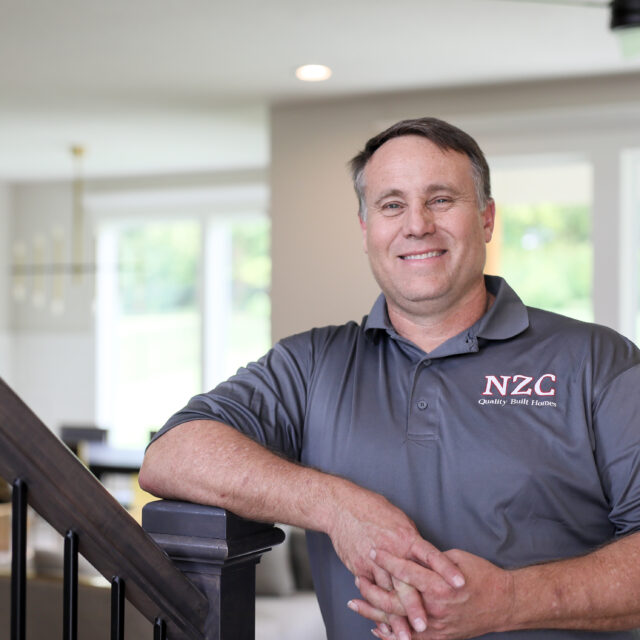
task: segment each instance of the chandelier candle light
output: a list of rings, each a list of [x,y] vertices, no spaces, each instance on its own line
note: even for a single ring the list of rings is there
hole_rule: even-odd
[[[61,315],[65,309],[65,277],[70,274],[73,284],[81,284],[85,271],[95,273],[95,265],[86,263],[85,244],[84,178],[82,163],[86,149],[79,145],[73,145],[70,149],[73,165],[73,176],[71,186],[71,215],[70,256],[65,257],[65,234],[61,225],[54,226],[49,237],[41,232],[37,233],[30,243],[23,241],[15,241],[13,248],[12,285],[14,301],[23,303],[29,296],[35,308],[45,308],[48,299],[50,311],[54,315]],[[32,251],[28,250],[28,244],[32,244]]]

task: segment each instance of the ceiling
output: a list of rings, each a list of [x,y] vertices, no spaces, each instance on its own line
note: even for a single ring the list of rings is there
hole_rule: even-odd
[[[327,0],[237,0],[227,3],[213,0],[0,0],[0,180],[18,180],[67,177],[72,171],[69,145],[81,143],[87,148],[85,167],[89,175],[128,175],[265,165],[268,160],[268,106],[275,103],[373,92],[632,71],[640,70],[640,57],[626,59],[609,27],[608,1],[553,2],[517,0]],[[293,76],[298,64],[325,63],[334,69],[332,79],[323,83],[302,83]]]

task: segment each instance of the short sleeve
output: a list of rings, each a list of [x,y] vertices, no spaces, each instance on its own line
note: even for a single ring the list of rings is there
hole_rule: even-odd
[[[640,364],[635,364],[616,376],[601,393],[594,410],[595,453],[603,488],[611,506],[609,517],[618,535],[624,535],[640,529]]]
[[[261,359],[242,368],[232,377],[209,392],[194,396],[184,408],[172,416],[156,436],[160,437],[170,429],[182,423],[197,420],[215,420],[231,426],[265,446],[295,460],[300,458],[309,379],[313,366],[313,350],[310,332],[290,337],[280,342]]]

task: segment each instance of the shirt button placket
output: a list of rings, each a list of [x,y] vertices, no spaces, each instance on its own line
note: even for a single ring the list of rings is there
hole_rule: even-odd
[[[423,397],[416,402],[416,407],[421,411],[423,411],[428,408],[428,403]],[[425,368],[430,366],[432,362],[431,360],[427,358],[422,361],[421,365]]]
[[[431,373],[425,370],[432,366],[433,361],[429,358],[425,358],[416,369],[416,385],[414,390],[415,394],[412,400],[410,412],[408,438],[419,441],[428,440],[432,440],[437,437],[438,426],[435,423],[435,416],[432,411],[431,400],[429,396],[434,390],[432,387],[434,382]]]

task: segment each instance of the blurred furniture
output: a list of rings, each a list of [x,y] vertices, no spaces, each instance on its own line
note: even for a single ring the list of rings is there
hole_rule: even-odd
[[[278,528],[284,530],[286,537],[284,542],[262,557],[256,569],[256,640],[327,640],[324,625],[313,587],[304,531],[299,528],[278,524]]]
[[[99,478],[104,474],[110,473],[117,474],[138,474],[144,455],[144,449],[136,449],[115,447],[105,442],[95,441],[87,441],[80,445],[80,457],[94,475]]]
[[[76,455],[78,455],[78,448],[81,443],[90,442],[106,442],[108,430],[91,425],[62,425],[60,428],[60,438],[70,449]]]

